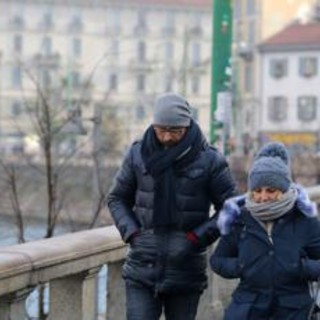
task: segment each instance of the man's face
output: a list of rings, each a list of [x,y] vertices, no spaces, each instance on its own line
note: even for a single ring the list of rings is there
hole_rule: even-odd
[[[155,125],[153,127],[157,138],[162,145],[166,147],[171,147],[177,144],[184,136],[188,128],[184,127],[171,127]]]

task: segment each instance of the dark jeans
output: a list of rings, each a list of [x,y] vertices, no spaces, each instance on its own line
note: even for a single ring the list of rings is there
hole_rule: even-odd
[[[158,320],[164,310],[165,318],[167,320],[194,320],[196,315],[199,300],[201,293],[179,294],[161,294],[156,297],[154,293],[151,289],[130,283],[126,283],[126,302],[127,320]]]

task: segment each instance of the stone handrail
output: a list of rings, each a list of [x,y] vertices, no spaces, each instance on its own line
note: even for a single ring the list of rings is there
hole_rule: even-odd
[[[319,204],[320,204],[320,185],[315,185],[317,186],[312,186],[307,188],[308,194],[310,198],[310,199]]]
[[[125,320],[124,301],[125,297],[123,283],[121,279],[121,266],[127,249],[115,227],[111,226],[92,230],[83,231],[13,246],[0,247],[0,320],[25,320],[25,301],[29,294],[37,285],[49,283],[50,287],[49,302],[49,320],[97,320],[96,302],[97,298],[96,277],[101,267],[106,264],[108,265],[107,287],[107,294],[106,298],[107,310],[105,319],[112,320]],[[212,273],[208,271],[209,281],[209,287],[205,292],[200,303],[197,320],[220,319],[224,302],[229,296],[233,286]],[[308,188],[309,195],[315,202],[320,203],[320,186]]]
[[[96,276],[101,266],[108,263],[108,302],[108,319],[121,319],[115,315],[124,304],[119,298],[125,299],[122,294],[118,295],[121,272],[120,264],[125,255],[126,247],[122,241],[118,232],[114,226],[78,232],[47,239],[6,247],[0,247],[0,320],[20,320],[25,319],[25,300],[33,289],[40,283],[50,283],[50,320],[96,320]]]

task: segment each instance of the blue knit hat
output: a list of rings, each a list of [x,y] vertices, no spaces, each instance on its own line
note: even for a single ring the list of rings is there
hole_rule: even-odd
[[[174,93],[166,93],[157,97],[154,107],[153,120],[153,124],[156,125],[166,126],[173,127],[186,127],[190,126],[191,121],[192,117],[192,110],[188,102],[185,98],[178,94]]]
[[[287,191],[292,182],[291,175],[289,154],[286,148],[282,143],[274,142],[270,142],[261,148],[257,154],[250,170],[249,169],[248,183],[248,187],[250,191],[263,187],[271,187],[279,190],[283,192]]]

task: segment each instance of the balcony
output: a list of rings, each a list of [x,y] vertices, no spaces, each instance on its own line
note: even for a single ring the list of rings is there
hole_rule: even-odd
[[[136,73],[148,73],[153,71],[155,66],[155,64],[153,61],[145,60],[133,59],[129,61],[129,63],[128,67],[129,71]]]
[[[33,60],[34,65],[35,65],[39,68],[58,69],[60,65],[61,58],[60,54],[56,53],[48,54],[38,53],[34,55]]]
[[[167,37],[174,37],[176,34],[176,29],[173,27],[163,27],[161,31],[162,36]]]

